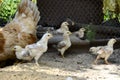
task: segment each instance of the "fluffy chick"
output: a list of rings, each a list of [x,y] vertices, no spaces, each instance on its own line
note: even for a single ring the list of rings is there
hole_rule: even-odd
[[[30,61],[34,58],[32,57],[31,57],[28,51],[20,46],[16,46],[18,45],[14,46],[15,54],[17,59]]]
[[[57,33],[64,33],[65,31],[69,31],[69,26],[68,28],[69,23],[65,21],[65,22],[62,23],[59,29],[56,30]]]
[[[31,57],[32,56],[34,59],[36,64],[39,65],[38,62],[39,59],[42,54],[47,51],[48,48],[47,43],[48,45],[48,40],[54,36],[52,34],[47,32],[48,33],[45,33],[42,37],[37,43],[29,45],[26,46],[25,49],[28,50],[28,51]]]
[[[72,34],[70,31],[65,31],[63,35],[63,40],[62,41],[58,43],[57,48],[58,50],[61,54],[64,59],[64,53],[71,45],[71,43],[69,35]]]
[[[89,49],[91,50],[89,51],[94,51],[92,52],[98,54],[96,60],[95,58],[94,64],[97,64],[97,60],[101,58],[104,58],[105,63],[108,64],[110,63],[107,61],[110,56],[113,52],[114,51],[113,46],[115,44],[116,40],[112,38],[112,39],[109,40],[106,46],[99,46],[95,48],[94,47]]]
[[[81,28],[77,31],[73,33],[79,38],[82,39],[84,39],[85,35],[85,30],[87,29],[83,28]]]
[[[105,46],[99,46],[97,47],[90,47],[89,52],[93,52],[91,53],[97,55],[98,53],[97,52],[103,47]]]

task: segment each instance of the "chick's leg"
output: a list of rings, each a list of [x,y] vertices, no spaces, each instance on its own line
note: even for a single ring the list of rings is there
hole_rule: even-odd
[[[16,61],[15,61],[14,65],[20,64],[20,61],[18,60]]]
[[[100,56],[98,55],[94,62],[94,64],[97,64],[97,60],[100,59]]]
[[[65,50],[61,50],[61,54],[62,58],[65,58],[64,55]]]
[[[108,55],[104,58],[105,64],[110,64],[108,61],[109,55]]]
[[[62,58],[65,58],[64,55],[65,54],[62,54]]]
[[[39,66],[39,65],[38,61],[40,56],[38,54],[36,57],[35,55],[35,59],[34,57],[36,65]]]
[[[14,64],[15,65],[25,63],[27,61],[21,60],[16,60]]]

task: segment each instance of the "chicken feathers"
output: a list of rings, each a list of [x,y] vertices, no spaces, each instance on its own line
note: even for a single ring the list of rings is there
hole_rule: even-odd
[[[28,0],[21,0],[20,4],[18,5],[18,9],[14,18],[10,23],[6,24],[6,26],[1,29],[0,30],[0,43],[1,41],[0,45],[1,49],[0,47],[0,61],[6,60],[9,59],[14,59],[16,58],[13,50],[11,49],[16,45],[20,45],[18,46],[24,47],[29,44],[31,44],[35,42],[36,42],[37,38],[36,33],[36,27],[38,22],[40,18],[39,14],[41,13],[39,12],[37,7],[36,4],[32,3],[32,1]]]

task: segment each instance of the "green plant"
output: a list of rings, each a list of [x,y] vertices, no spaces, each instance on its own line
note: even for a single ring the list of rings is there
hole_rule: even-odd
[[[118,16],[115,14],[115,13],[108,10],[108,12],[107,10],[105,14],[104,15],[104,21],[106,21],[110,19],[112,19]],[[118,17],[119,19],[119,16]]]
[[[89,25],[88,25],[85,27],[86,31],[86,38],[90,41],[94,40],[95,38],[95,31],[90,23]]]
[[[15,13],[17,9],[17,6],[20,1],[21,0],[2,0],[2,2],[0,4],[0,18],[7,22],[7,21],[11,20],[12,17]]]
[[[37,0],[32,0],[32,2],[37,3]]]
[[[17,7],[18,3],[22,0],[0,0],[0,19],[4,20],[3,21],[3,22],[7,22],[11,20],[12,20],[12,18],[14,15],[17,9]],[[35,3],[37,3],[37,0],[31,0]]]
[[[104,21],[115,18],[117,17],[120,21],[120,0],[103,0],[103,9],[104,17]]]

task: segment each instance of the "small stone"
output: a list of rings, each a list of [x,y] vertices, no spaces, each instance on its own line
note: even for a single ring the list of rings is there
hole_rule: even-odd
[[[77,64],[82,64],[82,62],[77,62]]]

